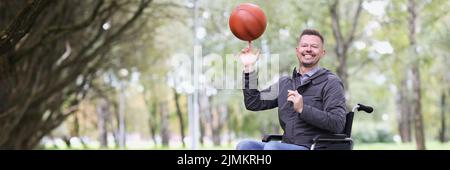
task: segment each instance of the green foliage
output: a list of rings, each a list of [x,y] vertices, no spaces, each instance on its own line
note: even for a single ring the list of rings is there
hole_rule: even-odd
[[[368,129],[355,131],[352,136],[353,140],[357,143],[390,143],[394,142],[394,138],[393,140],[394,134],[388,129],[379,127],[375,129]]]

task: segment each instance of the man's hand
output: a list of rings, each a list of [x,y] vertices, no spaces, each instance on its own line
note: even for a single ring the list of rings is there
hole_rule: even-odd
[[[247,73],[252,72],[253,70],[254,65],[258,59],[260,55],[259,49],[255,51],[250,48],[244,48],[241,52],[238,57],[239,57],[244,66],[244,72]]]
[[[288,95],[287,100],[288,102],[292,102],[294,107],[294,110],[299,113],[301,113],[303,109],[303,99],[302,95],[299,94],[297,90],[288,90]]]

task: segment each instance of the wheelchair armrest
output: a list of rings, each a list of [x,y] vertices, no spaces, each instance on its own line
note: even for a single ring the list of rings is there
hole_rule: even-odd
[[[353,140],[346,135],[344,134],[333,134],[331,135],[317,135],[317,136],[313,138],[313,142],[316,143],[316,142],[331,141],[338,141],[336,142],[343,141],[351,141]]]
[[[312,144],[310,149],[313,150],[318,150],[316,149],[323,150],[352,150],[353,146],[353,141],[350,137],[345,134],[333,134],[331,135],[318,135],[313,138],[313,144]],[[326,145],[321,145],[324,144]],[[330,144],[332,145],[327,145]]]
[[[276,134],[267,134],[263,136],[262,142],[268,142],[274,140],[282,140],[282,135]]]

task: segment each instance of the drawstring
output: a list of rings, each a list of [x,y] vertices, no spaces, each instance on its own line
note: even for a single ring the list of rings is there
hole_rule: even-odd
[[[287,104],[289,106],[287,107],[292,107],[293,109],[293,102],[289,101],[286,101],[286,102],[283,106],[282,108],[285,108]],[[296,86],[295,81],[295,80],[296,79],[292,78],[292,84],[291,82],[292,86],[292,90],[296,90],[295,86],[296,88],[295,84]]]

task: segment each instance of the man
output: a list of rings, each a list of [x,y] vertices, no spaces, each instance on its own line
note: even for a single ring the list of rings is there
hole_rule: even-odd
[[[294,68],[292,77],[285,76],[280,78],[278,82],[267,89],[260,91],[257,88],[257,73],[255,70],[254,65],[259,57],[259,52],[255,52],[247,48],[243,50],[239,56],[244,66],[244,100],[246,108],[253,111],[266,110],[278,107],[279,122],[284,132],[282,142],[271,141],[267,143],[256,141],[246,140],[239,142],[236,149],[243,150],[307,150],[311,147],[314,136],[324,134],[343,133],[346,119],[346,108],[343,84],[339,78],[330,71],[319,66],[320,59],[325,56],[324,43],[323,37],[318,31],[311,29],[306,29],[301,33],[296,50],[297,58],[299,62],[299,69]]]

